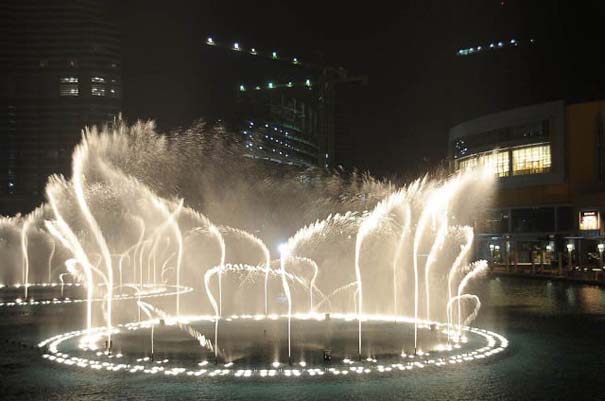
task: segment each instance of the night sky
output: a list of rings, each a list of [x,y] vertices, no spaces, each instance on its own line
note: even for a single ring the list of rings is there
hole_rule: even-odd
[[[532,103],[563,98],[572,101],[602,98],[605,93],[604,33],[602,29],[605,7],[603,1],[562,1],[423,0],[415,1],[357,3],[337,1],[307,2],[262,1],[246,2],[212,1],[133,1],[115,6],[123,36],[124,113],[127,119],[154,118],[162,130],[185,127],[194,120],[205,116],[211,98],[206,87],[208,80],[221,80],[221,73],[210,69],[212,53],[199,51],[207,35],[259,49],[276,50],[310,60],[343,67],[353,73],[367,74],[369,85],[361,91],[352,134],[355,143],[354,166],[380,176],[417,174],[437,165],[447,155],[447,132],[452,125],[483,114]],[[475,56],[460,57],[455,54],[458,49],[512,38],[535,39],[533,46],[507,49]]]

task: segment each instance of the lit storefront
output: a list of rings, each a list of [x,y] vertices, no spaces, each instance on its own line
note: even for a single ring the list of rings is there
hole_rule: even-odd
[[[600,268],[603,250],[603,228],[601,224],[601,215],[605,209],[605,156],[603,120],[605,113],[605,101],[573,104],[558,101],[520,108],[485,116],[457,125],[450,130],[449,153],[451,170],[456,170],[488,165],[497,177],[497,193],[492,208],[476,220],[476,256],[490,260],[495,264],[537,266],[552,268]]]

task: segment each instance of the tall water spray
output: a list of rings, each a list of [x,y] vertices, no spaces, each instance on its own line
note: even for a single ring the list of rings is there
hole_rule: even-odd
[[[468,282],[484,273],[486,264],[469,264],[474,237],[468,204],[479,205],[490,186],[483,172],[469,171],[437,178],[426,177],[403,186],[366,179],[351,184],[337,177],[314,176],[312,171],[293,178],[252,179],[227,187],[234,188],[232,195],[225,190],[224,179],[245,176],[246,168],[222,174],[211,154],[219,149],[206,142],[197,147],[195,135],[168,139],[154,132],[153,125],[139,124],[132,127],[119,126],[109,132],[89,130],[74,153],[72,178],[52,177],[46,189],[48,202],[38,213],[14,220],[15,230],[9,232],[1,244],[6,250],[14,248],[27,300],[32,277],[52,277],[54,270],[69,294],[63,275],[68,274],[86,289],[86,330],[93,331],[93,316],[105,316],[104,332],[110,349],[115,325],[131,313],[143,313],[149,320],[166,315],[190,335],[201,338],[203,331],[189,325],[184,311],[203,314],[215,326],[213,343],[204,336],[204,348],[227,360],[231,354],[226,350],[230,316],[252,316],[256,319],[287,317],[287,353],[290,363],[297,355],[293,342],[293,320],[318,314],[347,316],[357,327],[357,355],[362,358],[366,327],[372,316],[397,315],[397,324],[414,323],[413,348],[418,350],[424,316],[428,322],[446,320],[448,334],[476,316],[481,301],[465,292]],[[170,316],[144,297],[164,292],[176,288],[170,299]],[[295,233],[281,245],[274,266],[267,244],[283,238],[285,229]],[[280,281],[286,308],[269,295],[273,278]],[[181,296],[183,286],[199,287],[200,275],[204,278],[202,291]],[[129,299],[135,299],[136,309],[116,308],[114,303]],[[272,200],[265,200],[257,193],[275,193]],[[53,248],[35,246],[41,238]],[[243,277],[235,293],[230,284]],[[230,163],[225,169],[237,169],[239,163]],[[410,347],[407,337],[398,348]],[[291,206],[281,198],[299,202]],[[248,227],[258,236],[238,227]]]

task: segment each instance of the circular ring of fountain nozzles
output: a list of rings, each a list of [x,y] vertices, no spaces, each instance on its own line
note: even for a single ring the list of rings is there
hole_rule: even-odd
[[[248,365],[234,361],[224,361],[219,364],[205,360],[193,365],[177,360],[155,360],[147,355],[127,355],[105,351],[103,347],[98,345],[108,334],[106,327],[68,332],[51,337],[37,344],[44,351],[43,358],[56,363],[88,369],[137,374],[164,375],[168,376],[211,377],[215,376],[245,378],[256,377],[262,378],[273,377],[340,376],[370,374],[391,374],[423,368],[442,368],[484,359],[501,353],[507,349],[509,341],[501,335],[487,330],[466,326],[448,325],[444,323],[423,321],[418,323],[423,329],[436,330],[452,338],[451,345],[440,344],[429,351],[398,355],[394,358],[369,357],[365,358],[344,358],[338,362],[312,365],[302,361],[294,363],[274,362],[267,366]],[[121,333],[149,329],[159,324],[173,325],[200,322],[212,323],[215,316],[191,316],[187,317],[151,320],[116,325],[110,335],[115,336]],[[364,321],[369,322],[407,324],[414,323],[413,319],[398,316],[364,315]],[[232,315],[229,320],[263,321],[284,319],[286,316],[268,315]],[[324,315],[314,314],[300,314],[292,318],[299,322],[324,319]],[[336,314],[329,317],[343,322],[355,321],[358,315]],[[78,355],[74,354],[69,345],[75,342],[79,344]]]
[[[193,291],[193,288],[185,286],[167,285],[150,286],[145,287],[140,293],[116,294],[112,297],[113,301],[136,300],[171,296],[184,294]],[[61,296],[50,299],[35,299],[33,296],[26,299],[19,297],[13,300],[7,301],[0,300],[0,308],[5,307],[19,307],[45,305],[60,305],[85,303],[89,301],[87,298],[74,298]],[[58,289],[63,286],[67,288],[78,288],[84,286],[79,283],[56,283],[27,283],[28,289]],[[0,284],[0,290],[18,290],[24,287],[21,283],[8,286]],[[103,297],[90,298],[90,302],[103,302],[107,299]]]

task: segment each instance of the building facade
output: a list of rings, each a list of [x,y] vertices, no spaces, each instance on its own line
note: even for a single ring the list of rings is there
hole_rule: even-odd
[[[303,82],[295,82],[290,81],[282,85],[271,83],[269,87],[247,88],[242,85],[238,96],[237,107],[239,111],[240,131],[244,137],[245,157],[264,160],[276,163],[302,167],[311,167],[321,165],[325,158],[321,156],[321,150],[326,149],[320,130],[319,106],[316,100],[318,91],[313,86],[311,80],[307,79]]]
[[[0,102],[0,214],[10,214],[29,211],[43,200],[45,187],[48,177],[55,173],[69,174],[73,148],[80,141],[82,129],[87,126],[111,123],[119,114],[121,107],[121,63],[120,40],[117,28],[109,20],[106,2],[91,0],[64,0],[51,2],[36,0],[11,0],[0,5],[0,28],[2,40],[0,47],[0,67],[2,71]]]
[[[602,215],[605,210],[605,157],[603,119],[605,112],[605,101],[574,103],[556,101],[523,107],[488,115],[459,124],[451,129],[449,135],[449,158],[453,171],[487,163],[497,176],[497,187],[492,208],[476,222],[477,241],[476,248],[477,256],[506,265],[529,264],[575,266],[599,265],[599,245],[603,239]]]
[[[265,51],[236,42],[229,42],[208,36],[202,53],[207,76],[204,85],[212,102],[203,106],[202,114],[208,119],[222,122],[243,135],[246,157],[299,168],[318,167],[327,169],[341,166],[346,168],[351,167],[349,154],[352,147],[350,131],[350,96],[341,96],[342,92],[368,82],[365,76],[352,76],[344,69],[317,65],[300,58],[286,55],[276,51]]]

